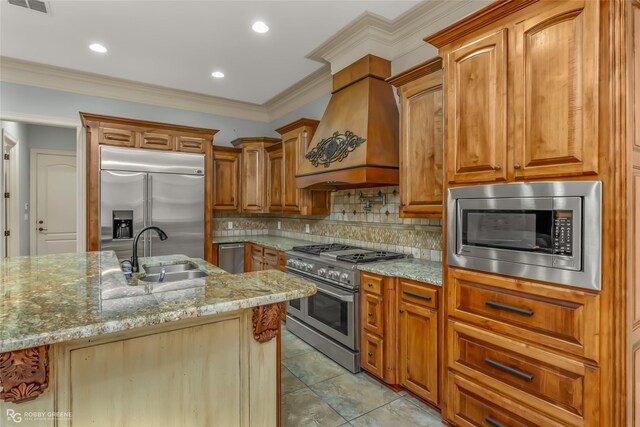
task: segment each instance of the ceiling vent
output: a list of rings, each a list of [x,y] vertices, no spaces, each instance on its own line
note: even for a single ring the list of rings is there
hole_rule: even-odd
[[[39,12],[47,14],[49,13],[49,8],[46,2],[38,0],[8,0],[9,3],[13,5],[18,6],[29,9]]]

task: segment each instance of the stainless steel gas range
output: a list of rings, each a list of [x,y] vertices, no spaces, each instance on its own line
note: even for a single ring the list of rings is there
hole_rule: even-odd
[[[318,291],[314,296],[291,301],[287,304],[287,329],[353,373],[360,371],[360,347],[359,276],[356,266],[360,263],[382,261],[406,257],[403,254],[365,249],[341,244],[325,244],[295,247],[291,251],[287,251],[287,272],[304,278],[316,284]]]

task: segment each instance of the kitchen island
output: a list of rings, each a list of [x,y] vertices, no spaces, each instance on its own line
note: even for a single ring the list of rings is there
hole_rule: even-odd
[[[7,425],[149,425],[232,426],[273,425],[277,423],[279,331],[285,301],[315,294],[315,285],[278,271],[265,271],[233,275],[201,260],[180,256],[141,258],[141,272],[127,279],[121,271],[113,251],[71,254],[8,258],[0,261],[0,383],[0,414]],[[148,281],[146,267],[177,265],[196,269],[209,275],[184,280],[159,282]]]

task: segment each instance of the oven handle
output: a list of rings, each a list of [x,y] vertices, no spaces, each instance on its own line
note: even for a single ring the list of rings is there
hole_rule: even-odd
[[[321,292],[337,299],[344,302],[353,302],[354,300],[354,296],[352,295],[344,296],[346,295],[340,295],[330,291],[322,287],[318,286],[317,287],[318,292]]]

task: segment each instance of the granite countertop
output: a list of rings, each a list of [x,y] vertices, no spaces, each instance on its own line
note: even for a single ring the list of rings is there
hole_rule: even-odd
[[[360,264],[356,267],[361,271],[363,271],[390,277],[397,277],[404,278],[426,283],[437,286],[442,286],[442,263],[412,258],[401,259],[381,262]]]
[[[317,244],[317,242],[289,238],[277,236],[265,235],[239,235],[241,236],[236,236],[214,237],[213,242],[215,244],[243,242],[249,242],[258,244],[283,251],[291,250],[295,246],[300,246]]]
[[[154,283],[139,281],[143,271],[128,281],[122,273],[114,252],[88,252],[84,253],[6,258],[0,261],[0,353],[9,351],[84,338],[161,323],[221,313],[294,299],[315,294],[316,289],[314,285],[297,277],[273,270],[232,275],[202,260],[179,255],[163,257],[141,258],[140,263],[143,269],[145,265],[164,265],[191,262],[209,273],[207,277],[176,282]]]

